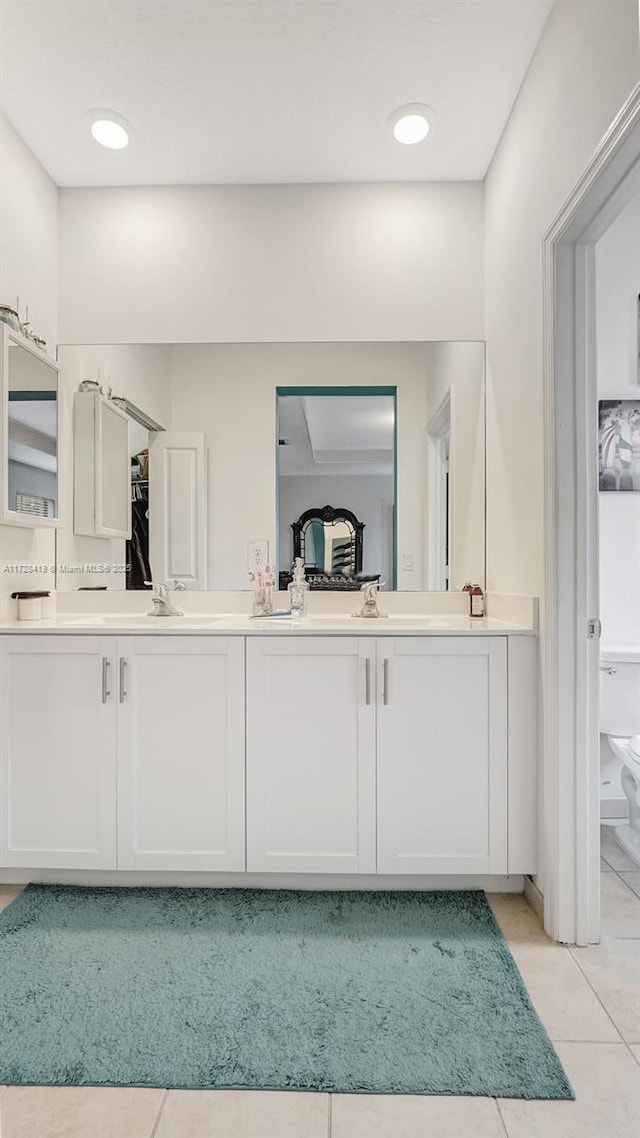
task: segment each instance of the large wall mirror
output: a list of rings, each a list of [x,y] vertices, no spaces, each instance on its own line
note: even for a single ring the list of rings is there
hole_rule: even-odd
[[[2,473],[0,480],[2,491],[2,519],[10,524],[36,526],[57,525],[59,514],[59,485],[58,470],[59,448],[58,370],[54,362],[47,359],[41,351],[4,326],[0,326],[2,338],[1,396],[2,400]]]
[[[63,448],[73,454],[73,396],[84,380],[134,404],[165,431],[138,437],[127,459],[137,465],[138,489],[132,484],[132,513],[144,511],[151,535],[148,572],[179,587],[231,591],[247,589],[250,553],[259,543],[285,585],[298,548],[313,588],[358,588],[364,579],[378,579],[387,590],[459,590],[467,580],[485,584],[485,346],[479,342],[382,342],[372,343],[200,344],[62,346],[59,351],[64,408]],[[73,532],[71,490],[67,488],[68,503],[58,541],[58,588],[138,588],[143,572],[132,572],[132,552],[125,539],[83,536]],[[154,552],[153,532],[162,525],[167,559]]]

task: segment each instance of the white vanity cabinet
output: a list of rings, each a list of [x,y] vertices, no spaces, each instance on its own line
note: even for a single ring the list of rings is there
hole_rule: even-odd
[[[247,869],[257,871],[328,873],[429,874],[503,874],[507,872],[507,662],[505,638],[425,637],[284,638],[254,637],[247,645]]]
[[[118,642],[118,863],[119,869],[206,870],[244,871],[245,865],[244,795],[245,725],[244,692],[244,640],[240,637],[190,636],[119,637]]]
[[[377,870],[383,874],[505,874],[507,870],[507,657],[505,638],[473,637],[378,638],[377,763]]]
[[[0,721],[2,865],[29,868],[209,870],[244,870],[244,638],[171,636],[150,637],[36,636],[0,637]]]
[[[373,698],[375,641],[356,637],[256,636],[247,641],[247,870],[289,873],[376,873],[375,838],[375,707]]]
[[[114,869],[116,865],[116,720],[114,690],[115,668],[115,641],[113,637],[28,636],[8,636],[0,639],[0,783],[2,864],[11,867],[70,869]]]
[[[0,636],[0,869],[156,872],[208,873],[255,874],[268,885],[273,875],[325,875],[327,889],[336,875],[377,875],[387,888],[415,876],[464,879],[536,872],[537,645],[534,637],[466,633],[461,635],[347,634],[253,631],[249,634],[163,632],[154,624],[154,634],[12,634]]]

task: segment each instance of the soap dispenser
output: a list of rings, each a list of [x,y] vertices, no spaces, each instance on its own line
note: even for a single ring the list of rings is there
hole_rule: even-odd
[[[288,587],[289,601],[290,610],[293,617],[304,617],[306,608],[307,593],[309,587],[304,575],[303,558],[297,557],[294,564],[293,578]]]

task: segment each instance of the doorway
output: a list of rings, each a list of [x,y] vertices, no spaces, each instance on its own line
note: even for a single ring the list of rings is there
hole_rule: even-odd
[[[451,404],[451,394],[449,393],[427,426],[427,466],[428,488],[427,498],[428,572],[428,589],[434,591],[448,591],[451,587],[452,572],[451,557],[451,505],[452,501],[451,470],[451,431],[452,427]]]
[[[558,941],[581,944],[597,943],[600,929],[599,829],[600,819],[600,614],[599,581],[597,356],[596,325],[596,245],[640,189],[640,85],[616,118],[581,179],[544,237],[545,440],[545,603],[542,616],[544,716],[543,761],[543,809],[547,871],[545,886],[545,929]]]

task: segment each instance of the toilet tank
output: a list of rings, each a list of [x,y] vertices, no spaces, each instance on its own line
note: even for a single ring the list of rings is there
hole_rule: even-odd
[[[623,737],[629,737],[640,733],[640,647],[624,646],[602,646],[600,658],[600,731],[604,734]]]

